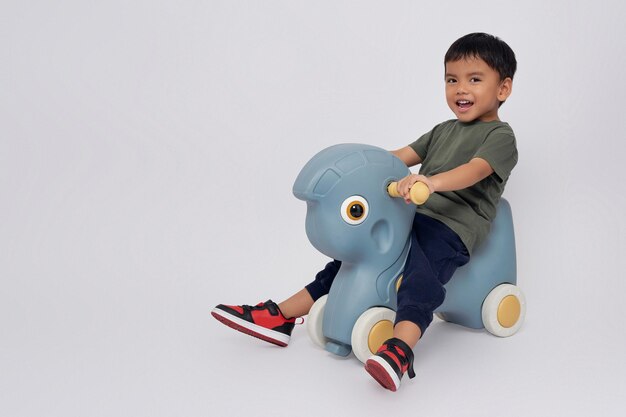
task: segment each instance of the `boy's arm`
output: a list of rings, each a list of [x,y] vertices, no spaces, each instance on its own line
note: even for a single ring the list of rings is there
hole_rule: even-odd
[[[491,175],[494,171],[487,161],[481,158],[473,158],[469,162],[449,171],[434,175],[429,178],[433,185],[434,190],[431,192],[440,191],[454,191],[466,188],[471,186]]]
[[[459,166],[449,171],[441,173],[428,177],[421,175],[412,174],[399,181],[398,186],[398,191],[401,196],[405,198],[405,201],[410,202],[409,191],[412,185],[419,181],[424,183],[428,186],[431,193],[435,192],[454,191],[469,187],[491,175],[494,171],[488,162],[481,158],[474,158],[467,163]]]
[[[392,151],[390,152],[393,154],[409,167],[411,167],[421,163],[422,161],[421,157],[409,146],[407,146],[400,149]]]

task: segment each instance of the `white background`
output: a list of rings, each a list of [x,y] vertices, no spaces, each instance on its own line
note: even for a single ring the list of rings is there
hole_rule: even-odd
[[[557,416],[614,416],[623,411],[626,373],[624,322],[626,203],[623,181],[625,70],[624,2],[530,1],[421,2],[415,1],[114,1],[103,2],[71,1],[1,1],[0,16],[0,416],[119,416],[298,415]],[[499,113],[515,129],[521,158],[504,193],[513,206],[517,234],[519,283],[528,298],[527,322],[516,336],[504,340],[436,320],[416,349],[416,376],[394,394],[380,388],[353,358],[339,359],[313,346],[302,326],[295,329],[291,345],[283,350],[230,330],[210,317],[210,309],[218,303],[253,304],[271,297],[278,302],[308,283],[326,260],[311,247],[304,232],[305,205],[291,195],[291,185],[303,164],[323,147],[342,142],[364,142],[390,149],[404,146],[439,122],[453,117],[444,100],[443,55],[453,40],[474,30],[497,34],[515,50],[519,64],[512,96]]]

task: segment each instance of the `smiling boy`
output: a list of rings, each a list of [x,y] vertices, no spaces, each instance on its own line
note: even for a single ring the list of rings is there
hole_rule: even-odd
[[[385,388],[396,391],[405,372],[414,378],[412,350],[432,321],[434,310],[444,302],[446,285],[458,267],[467,263],[474,248],[484,240],[496,213],[496,208],[512,169],[518,163],[515,137],[509,125],[499,120],[498,110],[512,92],[512,82],[516,67],[515,55],[509,46],[497,37],[483,33],[472,33],[455,41],[444,56],[446,102],[457,118],[439,124],[412,144],[392,152],[409,167],[421,164],[419,175],[412,173],[398,182],[398,192],[409,202],[409,188],[417,182],[425,183],[432,194],[424,205],[417,207],[411,233],[411,245],[397,295],[397,311],[393,334],[365,364],[366,371]],[[252,306],[231,306],[220,304],[212,312],[213,316],[228,326],[281,346],[287,346],[296,318],[307,314],[315,300],[328,293],[341,262],[335,259],[317,274],[314,281],[280,304],[269,301]]]

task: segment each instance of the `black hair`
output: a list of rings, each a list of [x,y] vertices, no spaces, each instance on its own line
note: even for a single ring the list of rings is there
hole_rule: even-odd
[[[481,58],[485,63],[499,74],[501,81],[508,77],[513,79],[517,66],[515,55],[512,49],[503,41],[497,37],[486,33],[471,33],[460,38],[453,43],[445,54],[444,65],[447,63],[469,58]]]

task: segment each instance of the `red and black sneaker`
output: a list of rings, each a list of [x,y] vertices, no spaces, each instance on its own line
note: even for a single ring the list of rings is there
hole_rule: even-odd
[[[396,391],[400,385],[400,381],[404,373],[408,371],[409,378],[415,377],[413,366],[414,355],[411,348],[404,342],[397,338],[392,338],[384,342],[375,355],[372,356],[366,361],[365,366],[366,371],[383,387],[392,391]]]
[[[292,318],[288,319],[284,317],[277,304],[270,300],[251,306],[247,305],[233,306],[220,304],[213,309],[211,313],[217,320],[232,328],[247,334],[279,346],[287,346],[290,340],[291,334],[297,318]]]

